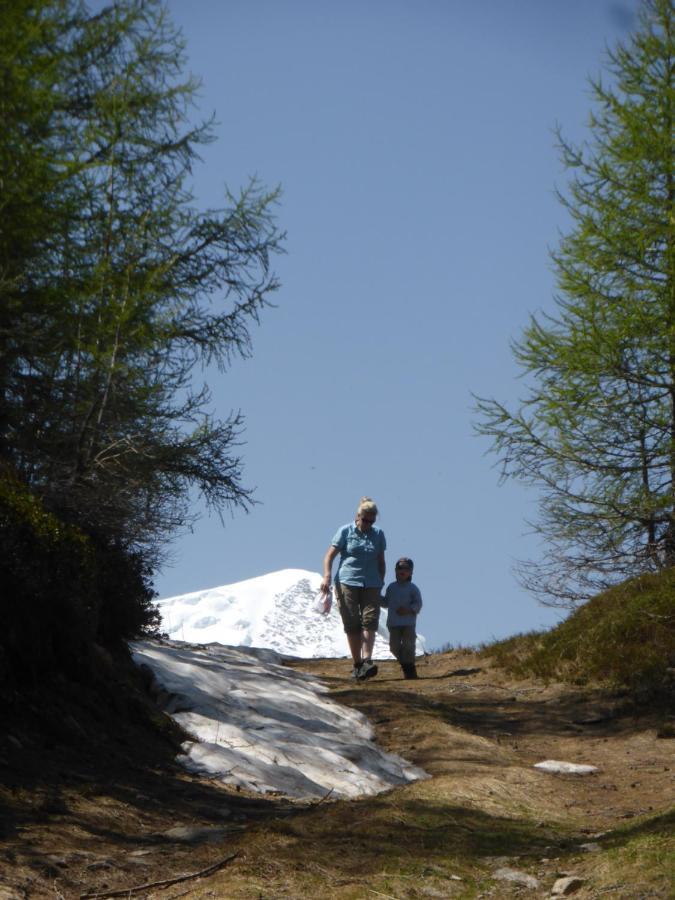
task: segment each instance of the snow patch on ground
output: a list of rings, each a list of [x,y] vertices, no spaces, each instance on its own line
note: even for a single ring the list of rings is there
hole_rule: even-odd
[[[195,740],[185,741],[180,762],[191,772],[221,779],[224,783],[260,792],[279,792],[294,799],[312,799],[326,796],[347,798],[375,794],[401,784],[429,777],[424,771],[393,754],[387,753],[373,742],[373,729],[363,714],[331,701],[326,687],[315,678],[283,666],[280,655],[269,649],[224,646],[220,644],[196,645],[175,641],[146,641],[131,644],[134,660],[151,668],[156,681],[168,695],[166,710]]]

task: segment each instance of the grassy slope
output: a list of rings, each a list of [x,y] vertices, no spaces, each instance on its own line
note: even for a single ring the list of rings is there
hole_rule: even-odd
[[[598,683],[625,690],[638,703],[650,702],[672,707],[675,669],[675,570],[668,570],[661,573],[646,575],[627,581],[600,594],[578,609],[557,627],[546,632],[521,635],[484,647],[484,653],[512,672],[550,678],[560,678],[581,684]]]

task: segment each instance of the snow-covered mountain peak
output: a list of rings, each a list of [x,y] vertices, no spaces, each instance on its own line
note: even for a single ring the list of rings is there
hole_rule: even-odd
[[[322,579],[318,573],[290,568],[231,584],[158,600],[158,606],[162,620],[161,627],[172,639],[201,644],[216,642],[226,645],[270,648],[284,655],[306,658],[319,657],[342,657],[347,655],[347,643],[335,602],[329,614],[318,612],[316,601]],[[388,632],[381,623],[373,655],[380,659],[392,658],[388,648]],[[382,623],[386,615],[383,610]]]

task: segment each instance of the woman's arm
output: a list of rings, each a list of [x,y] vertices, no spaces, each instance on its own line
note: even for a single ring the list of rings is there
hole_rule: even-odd
[[[383,585],[385,577],[386,571],[385,555],[383,550],[378,555],[377,561],[378,569]]]
[[[323,563],[323,578],[321,584],[321,590],[323,593],[327,593],[330,587],[331,577],[332,563],[339,551],[339,548],[331,545],[325,555]]]

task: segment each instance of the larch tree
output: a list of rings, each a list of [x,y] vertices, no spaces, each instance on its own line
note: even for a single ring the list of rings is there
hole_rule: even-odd
[[[514,346],[514,356],[525,378],[526,392],[516,410],[492,399],[478,399],[478,432],[490,438],[504,475],[540,489],[539,515],[532,525],[547,547],[544,560],[521,563],[521,581],[547,604],[571,606],[623,578],[675,565],[675,76],[675,8],[671,0],[643,0],[638,27],[629,39],[608,54],[609,81],[593,80],[594,110],[590,119],[590,140],[579,148],[560,138],[563,158],[571,174],[568,190],[560,198],[571,219],[571,228],[552,255],[558,283],[555,314],[534,316]]]
[[[166,537],[189,520],[188,493],[195,487],[215,510],[250,504],[237,450],[243,420],[237,411],[220,420],[213,415],[207,388],[193,389],[192,376],[199,362],[225,367],[233,356],[250,353],[250,329],[278,286],[269,261],[283,246],[273,215],[279,191],[267,191],[254,180],[235,197],[224,188],[221,206],[203,212],[195,208],[189,180],[201,145],[213,139],[210,123],[192,125],[190,114],[197,84],[182,75],[185,62],[182,40],[158,0],[119,0],[94,15],[78,0],[20,0],[32,40],[16,42],[6,58],[5,73],[43,71],[45,58],[49,63],[44,89],[50,101],[39,117],[38,79],[14,79],[26,93],[41,127],[20,151],[30,167],[44,161],[32,200],[43,235],[29,220],[25,226],[28,252],[14,258],[11,276],[4,276],[2,338],[8,350],[2,369],[2,454],[49,509],[104,541],[142,551],[150,561],[158,559]],[[12,241],[13,222],[5,221],[6,246]],[[9,146],[4,162],[21,162]]]
[[[19,398],[26,361],[41,342],[41,324],[58,311],[58,304],[49,310],[50,298],[36,288],[40,269],[48,263],[55,224],[65,211],[59,162],[64,135],[59,133],[59,118],[55,113],[59,100],[59,87],[63,85],[69,65],[63,39],[67,26],[66,4],[40,0],[17,0],[3,6],[0,22],[0,224],[0,456],[6,458],[11,454],[10,446],[21,427],[19,420],[31,416],[30,407]]]

